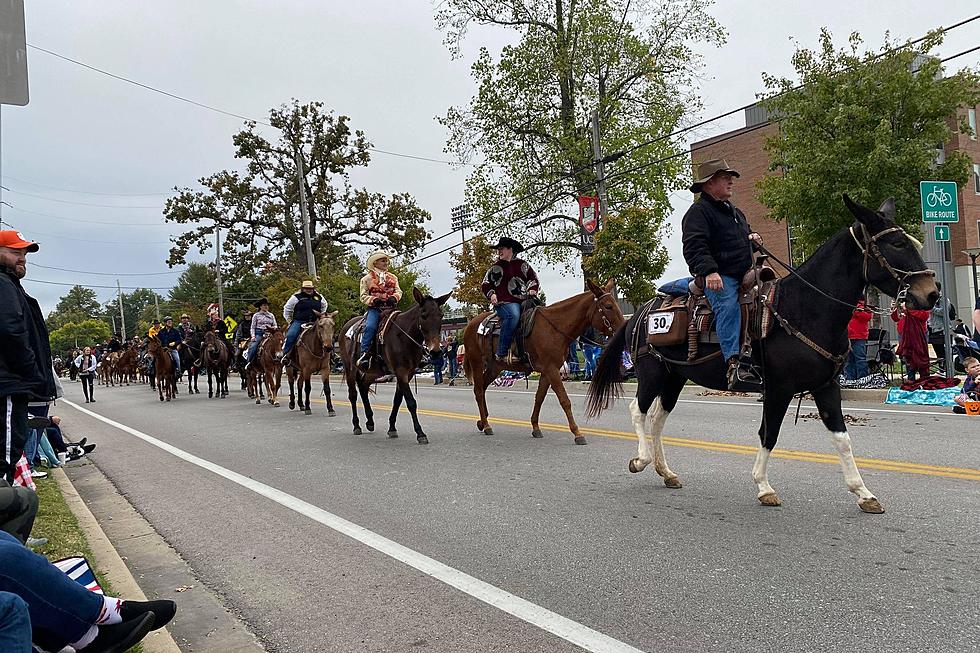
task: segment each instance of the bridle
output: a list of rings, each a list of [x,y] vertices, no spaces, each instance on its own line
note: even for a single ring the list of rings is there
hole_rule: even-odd
[[[600,302],[603,298],[612,296],[612,292],[606,292],[599,296],[594,296],[593,301],[593,305],[590,310],[591,314],[589,320],[591,323],[597,311],[605,329],[604,334],[607,335],[613,335],[616,330],[612,325],[606,313],[606,309]]]
[[[864,257],[863,274],[866,284],[870,284],[868,273],[869,263],[872,259],[883,269],[889,273],[900,287],[895,299],[896,303],[901,303],[905,298],[910,287],[910,278],[925,275],[935,278],[935,272],[928,269],[917,271],[902,270],[894,267],[882,253],[877,241],[882,237],[891,233],[900,233],[907,239],[911,241],[911,237],[900,227],[894,226],[883,230],[871,236],[868,235],[867,227],[861,222],[860,227],[863,239],[857,237],[854,226],[849,228],[849,233]]]

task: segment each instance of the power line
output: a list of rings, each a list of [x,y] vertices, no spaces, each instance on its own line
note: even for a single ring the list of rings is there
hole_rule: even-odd
[[[110,241],[99,239],[98,240],[78,238],[56,234],[51,234],[30,229],[21,231],[29,232],[32,235],[38,235],[58,239],[101,244],[128,245],[160,245],[161,241]]]
[[[124,277],[147,276],[157,276],[183,273],[187,268],[178,269],[162,272],[136,273],[112,272],[98,272],[60,268],[60,267],[47,266],[35,263],[31,263],[31,267],[35,267],[52,270],[102,276]]]
[[[2,180],[11,180],[17,182],[39,187],[39,188],[57,191],[81,194],[101,196],[120,197],[136,197],[159,196],[168,196],[172,194],[171,192],[130,193],[110,193],[64,188],[42,184],[35,182],[21,179],[7,175],[5,175]]]
[[[42,216],[72,222],[86,224],[94,224],[114,226],[126,226],[155,227],[168,226],[165,222],[153,223],[142,223],[118,222],[91,220],[85,220],[77,218],[70,218],[63,216],[29,210],[11,205],[5,202],[5,206],[7,206],[11,209],[19,212],[33,215]]]
[[[73,287],[78,286],[91,289],[117,289],[117,285],[89,285],[76,283],[58,282],[36,279],[25,277],[21,282],[30,282],[50,285],[65,286]],[[171,290],[171,287],[157,287],[135,286],[118,286],[118,288],[133,290],[145,289],[148,290]]]
[[[28,43],[29,47],[63,60],[126,83],[131,84],[149,91],[208,110],[218,113],[269,127],[276,128],[271,123],[239,114],[206,104],[108,71],[52,51],[37,45]],[[373,152],[397,157],[424,161],[448,165],[456,165],[456,162],[415,155],[401,153],[370,147],[368,150]]]
[[[6,188],[7,191],[16,194],[58,203],[85,206],[105,208],[126,209],[154,209],[161,210],[163,205],[120,205],[104,204],[81,202],[51,198],[40,195],[14,190]]]

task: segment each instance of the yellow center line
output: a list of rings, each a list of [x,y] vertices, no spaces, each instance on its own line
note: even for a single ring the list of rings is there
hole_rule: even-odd
[[[939,466],[904,461],[859,457],[854,458],[859,468],[965,480],[980,481],[980,469]],[[759,448],[753,446],[688,438],[664,437],[663,442],[668,445],[749,456],[755,456]],[[772,452],[772,457],[804,462],[833,465],[839,465],[838,455],[797,450],[777,449]],[[580,427],[582,434],[636,441],[635,433],[590,427]],[[418,414],[473,422],[473,428],[478,419],[477,415],[462,413],[418,408]],[[493,417],[491,425],[504,425],[522,427],[530,427],[530,421]],[[570,434],[567,424],[542,423],[538,424],[542,430]],[[372,404],[373,408],[391,411],[391,405]],[[407,408],[402,407],[399,412],[408,413]],[[321,399],[316,402],[324,403]]]

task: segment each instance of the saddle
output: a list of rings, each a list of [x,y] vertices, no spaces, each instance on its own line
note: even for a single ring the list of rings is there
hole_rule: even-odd
[[[386,308],[381,311],[379,318],[379,326],[374,339],[368,348],[368,354],[373,358],[379,359],[383,361],[383,356],[381,356],[381,348],[384,343],[384,339],[391,326],[392,319],[402,312],[393,308]],[[360,343],[365,329],[367,313],[357,318],[347,331],[345,335],[351,342]],[[308,327],[304,324],[304,330]]]
[[[698,360],[700,344],[719,342],[715,324],[714,312],[704,294],[704,277],[681,279],[658,288],[658,296],[639,309],[640,317],[638,322],[646,325],[646,346],[651,347],[666,347],[688,344],[687,362]],[[765,338],[771,330],[774,321],[771,308],[775,302],[779,279],[775,272],[766,262],[767,257],[760,256],[753,267],[745,274],[739,286],[738,299],[742,315],[741,344],[742,350],[753,341]],[[634,347],[635,352],[641,347]],[[634,341],[639,339],[635,334]]]
[[[536,314],[541,305],[534,302],[524,302],[520,316],[514,335],[514,338],[506,362],[512,364],[525,357],[525,344],[526,340],[530,335],[533,329]],[[477,334],[486,339],[492,344],[494,338],[499,338],[501,323],[498,315],[494,312],[490,312],[480,323],[477,327]]]

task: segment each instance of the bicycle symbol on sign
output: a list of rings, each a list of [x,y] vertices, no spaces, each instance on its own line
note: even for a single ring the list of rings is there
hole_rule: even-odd
[[[934,186],[932,191],[927,195],[926,200],[928,207],[933,208],[937,206],[947,207],[952,206],[953,196],[940,186]]]

